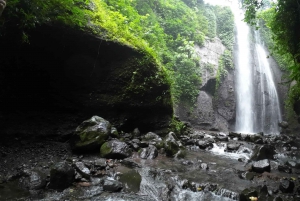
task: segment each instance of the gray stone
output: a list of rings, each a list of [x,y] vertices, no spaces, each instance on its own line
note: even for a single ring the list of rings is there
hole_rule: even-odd
[[[179,150],[179,145],[177,141],[176,142],[176,137],[175,133],[171,132],[165,137],[164,144],[165,151],[168,157],[169,156],[174,156]]]
[[[71,142],[72,149],[75,151],[93,151],[99,149],[100,147],[105,141],[111,133],[111,124],[106,120],[102,118],[97,116],[94,116],[89,119],[83,122],[77,127]]]
[[[251,187],[253,188],[248,188],[243,190],[240,194],[240,199],[238,200],[243,201],[248,201],[250,200],[249,197],[258,197],[258,192],[255,188]]]
[[[252,165],[252,169],[253,171],[258,173],[269,172],[271,171],[270,162],[268,159],[263,159],[265,160],[260,160],[253,163]]]
[[[69,187],[72,183],[74,181],[75,171],[66,161],[57,163],[51,168],[50,173],[50,188],[58,190],[64,190],[64,189]]]
[[[207,164],[205,163],[201,163],[200,166],[201,169],[208,170],[209,168]]]
[[[133,131],[133,136],[138,137],[140,136],[140,132],[138,128],[135,128]]]
[[[287,123],[289,122],[283,121],[279,123],[278,122],[278,126],[285,129],[288,128],[289,124]]]
[[[80,162],[75,162],[74,165],[75,168],[84,178],[89,179],[90,177],[91,172],[90,171],[85,165],[84,163]]]
[[[209,147],[210,148],[214,147],[213,146],[213,144],[210,140],[206,139],[204,140],[200,140],[197,142],[197,146],[198,145],[200,149],[205,149]]]
[[[111,127],[111,129],[110,136],[114,138],[119,138],[119,134],[116,128],[115,127]]]
[[[118,181],[114,180],[110,180],[106,179],[104,182],[103,186],[103,190],[107,191],[114,192],[120,191],[123,187],[122,183]]]
[[[158,135],[152,132],[149,132],[143,137],[147,140],[149,140],[162,141],[161,137]]]
[[[295,184],[293,184],[295,183],[287,179],[284,179],[280,181],[279,190],[280,188],[281,192],[286,193],[292,193],[294,189]]]
[[[100,158],[96,160],[95,160],[94,164],[96,168],[97,167],[104,169],[106,166],[106,159],[104,158]]]
[[[140,157],[144,159],[153,159],[157,157],[158,153],[157,148],[155,146],[151,145],[150,144],[148,148],[143,148],[141,152],[140,153]]]
[[[254,155],[252,158],[252,160],[257,160],[270,159],[274,159],[274,155],[276,154],[274,146],[270,145],[263,145],[263,147],[262,145]]]
[[[100,153],[101,157],[105,158],[120,159],[126,158],[130,156],[131,156],[132,153],[131,150],[128,145],[124,142],[123,142],[116,140],[112,140],[110,141],[105,143],[101,146]]]
[[[240,145],[239,143],[228,143],[227,146],[227,150],[230,151],[235,151],[239,149]]]
[[[19,181],[22,187],[23,187],[30,190],[36,190],[43,189],[46,185],[46,178],[47,178],[46,174],[41,172],[42,171],[36,170],[25,170],[24,173],[25,176],[21,178],[20,179]]]

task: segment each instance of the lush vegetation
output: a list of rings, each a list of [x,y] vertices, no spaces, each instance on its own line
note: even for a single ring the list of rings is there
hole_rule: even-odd
[[[275,4],[271,6],[269,1],[266,0],[259,2],[256,0],[244,0],[244,6],[247,10],[246,9],[245,21],[249,22],[250,24],[257,25],[258,18],[264,20],[260,24],[263,29],[261,31],[268,46],[273,52],[273,54],[281,67],[287,69],[289,72],[289,78],[290,82],[295,80],[297,84],[293,86],[290,91],[290,99],[289,104],[291,105],[295,101],[300,99],[300,0],[280,0]],[[268,10],[260,11],[264,8]]]
[[[201,73],[199,66],[199,59],[195,53],[194,44],[203,45],[206,38],[213,38],[218,36],[229,50],[224,57],[224,63],[228,66],[232,65],[230,60],[232,48],[233,36],[233,16],[230,9],[205,5],[202,0],[129,0],[61,0],[42,1],[38,0],[10,0],[8,4],[7,8],[3,16],[1,28],[4,35],[7,21],[13,21],[19,30],[23,42],[30,42],[29,30],[43,24],[48,24],[59,23],[87,31],[99,36],[106,40],[113,40],[140,50],[153,57],[166,71],[170,79],[172,90],[172,95],[175,102],[185,102],[191,105],[195,102],[199,89]]]

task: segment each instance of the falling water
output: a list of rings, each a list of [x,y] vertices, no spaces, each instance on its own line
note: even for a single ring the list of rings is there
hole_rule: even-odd
[[[255,36],[256,42],[255,47],[257,59],[257,72],[260,79],[258,87],[258,94],[257,96],[258,108],[262,108],[257,111],[258,117],[257,119],[260,120],[257,124],[257,129],[265,133],[274,134],[279,134],[279,129],[278,122],[282,122],[279,100],[270,65],[268,60],[268,56],[261,42],[259,33],[260,32],[256,31]]]
[[[235,14],[236,34],[235,58],[236,78],[237,101],[236,120],[236,131],[244,133],[254,133],[254,110],[254,106],[253,95],[254,97],[253,88],[253,78],[251,52],[249,36],[250,36],[250,30],[246,23],[242,22],[243,14],[236,4],[236,7],[232,6]]]
[[[279,134],[280,130],[278,124],[281,120],[280,106],[277,92],[267,54],[260,40],[259,32],[255,31],[255,42],[251,43],[250,37],[252,37],[250,29],[247,24],[242,21],[243,14],[237,6],[234,10],[235,15],[236,33],[235,60],[236,74],[237,107],[236,112],[236,132],[251,133],[263,132],[267,134]]]

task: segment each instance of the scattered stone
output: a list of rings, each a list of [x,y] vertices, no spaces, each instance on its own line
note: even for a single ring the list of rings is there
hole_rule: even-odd
[[[135,137],[139,137],[140,136],[140,132],[138,128],[135,128],[133,131],[133,136]]]
[[[74,180],[75,172],[74,170],[68,163],[64,161],[65,162],[60,162],[55,164],[54,167],[51,168],[50,173],[50,188],[58,190],[63,190],[71,185]]]
[[[95,167],[99,167],[100,169],[104,169],[106,166],[106,159],[104,158],[100,158],[96,160],[95,161],[94,163]]]
[[[209,168],[207,164],[205,163],[201,163],[200,166],[200,168],[204,170],[208,170]]]
[[[183,161],[182,164],[185,165],[193,165],[194,164],[193,161],[185,160],[187,161]]]
[[[199,140],[197,143],[197,145],[198,145],[200,149],[212,148],[213,146],[213,142],[211,140],[207,139],[203,140]]]
[[[241,137],[241,133],[229,132],[229,137],[234,138],[240,138]]]
[[[111,124],[106,120],[102,118],[97,116],[94,116],[89,119],[81,123],[76,129],[71,141],[71,146],[73,151],[94,151],[100,148],[100,147],[105,141],[111,133]]]
[[[127,159],[129,158],[122,160],[121,159],[120,163],[129,168],[136,168],[136,167],[140,168],[141,166],[137,163],[135,162],[131,159]]]
[[[280,191],[284,193],[292,193],[294,189],[294,182],[291,181],[287,179],[282,179],[284,180],[281,180],[279,187]]]
[[[252,165],[252,169],[253,171],[258,173],[269,172],[271,171],[270,161],[267,159],[263,159],[265,160],[260,160],[253,163]]]
[[[285,129],[288,128],[289,124],[287,123],[289,122],[283,121],[279,123],[278,122],[278,126]]]
[[[108,158],[117,159],[121,159],[129,157],[132,153],[130,149],[126,143],[118,140],[112,140],[110,141],[105,143],[101,146],[100,153],[101,157]]]
[[[249,201],[250,199],[250,197],[256,197],[257,199],[258,195],[258,191],[254,188],[246,188],[248,189],[244,189],[240,194],[240,201]]]
[[[254,155],[252,158],[252,160],[256,160],[259,161],[257,160],[270,159],[274,159],[274,155],[276,154],[274,146],[270,145],[263,145],[263,147],[262,145]]]
[[[152,132],[149,132],[143,137],[147,140],[149,140],[162,141],[161,137],[158,135]]]
[[[110,136],[114,138],[119,138],[120,137],[118,132],[116,128],[115,127],[111,127],[111,129]]]
[[[114,180],[110,180],[106,179],[105,181],[104,179],[103,190],[111,192],[115,192],[120,191],[123,187],[122,183],[118,181]]]
[[[179,145],[176,140],[176,136],[175,133],[171,132],[165,137],[164,144],[165,151],[168,157],[169,156],[174,156],[179,150]]]
[[[46,182],[47,175],[38,170],[25,170],[24,173],[24,177],[21,177],[19,181],[22,187],[23,187],[30,190],[37,190],[42,189],[46,186],[47,180]]]
[[[230,151],[234,151],[238,150],[241,145],[238,143],[228,143],[227,146],[227,150]]]
[[[292,171],[291,167],[290,167],[286,165],[278,165],[278,169],[280,172],[291,173],[292,173]]]
[[[76,162],[74,165],[75,168],[84,178],[89,179],[90,177],[91,172],[90,171],[84,164],[85,163],[80,162]]]
[[[143,141],[142,141],[138,144],[141,148],[145,148],[149,146],[149,142]]]
[[[143,148],[141,152],[140,153],[140,157],[144,159],[153,159],[157,157],[158,155],[158,151],[156,147],[152,145],[148,145],[150,146],[147,148]]]

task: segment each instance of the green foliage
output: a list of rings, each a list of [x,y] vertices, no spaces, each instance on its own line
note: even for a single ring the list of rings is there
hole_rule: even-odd
[[[300,38],[294,37],[298,34],[296,30],[300,27],[295,27],[297,24],[300,25],[299,19],[300,15],[294,12],[290,13],[283,17],[283,15],[287,8],[285,4],[289,4],[289,6],[297,6],[292,2],[288,1],[283,4],[279,2],[281,9],[276,5],[267,10],[259,12],[257,16],[259,20],[260,32],[268,48],[272,51],[272,55],[279,65],[282,70],[288,71],[289,75],[289,80],[291,81],[295,80],[296,84],[290,89],[289,93],[289,97],[286,103],[287,111],[290,111],[293,106],[294,102],[300,99],[300,60],[298,56],[300,51],[297,48],[297,42],[299,45]],[[284,18],[279,20],[279,17],[282,17]],[[292,10],[295,8],[290,8],[288,9]],[[278,12],[284,12],[280,14]],[[286,19],[286,22],[282,21]]]
[[[20,38],[25,42],[30,43],[30,35],[28,35],[29,30],[43,24],[50,24],[59,23],[71,27],[87,31],[100,37],[105,40],[112,40],[130,46],[143,52],[150,57],[155,59],[152,61],[163,65],[162,73],[168,73],[167,79],[171,85],[172,96],[175,102],[184,102],[190,105],[194,103],[198,94],[201,81],[200,78],[199,58],[195,55],[194,44],[203,45],[206,36],[212,38],[216,36],[220,37],[225,46],[230,50],[233,39],[231,30],[232,16],[229,9],[221,7],[214,7],[205,5],[202,0],[101,0],[53,0],[49,1],[33,0],[10,0],[3,16],[4,20],[2,30],[5,29],[5,20],[13,20],[21,33]],[[131,77],[133,83],[139,75],[137,74]],[[152,80],[157,79],[148,78]]]
[[[226,48],[232,52],[233,51],[234,35],[234,16],[230,8],[229,7],[225,7],[215,6],[214,9],[216,14],[217,34],[217,35],[221,40],[223,44]]]

